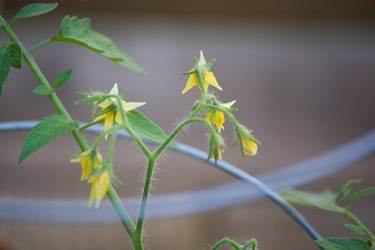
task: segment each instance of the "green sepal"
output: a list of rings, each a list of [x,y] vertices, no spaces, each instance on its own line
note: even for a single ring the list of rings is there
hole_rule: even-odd
[[[319,193],[311,192],[299,191],[294,189],[290,189],[281,192],[280,195],[286,200],[292,203],[309,207],[322,209],[341,214],[345,212],[345,209],[337,205],[335,202],[336,195],[334,193],[327,189]]]
[[[58,4],[56,3],[47,4],[41,3],[35,3],[26,6],[22,8],[10,22],[11,23],[12,23],[17,20],[20,19],[32,17],[44,14],[49,12],[55,9],[56,8]]]
[[[216,59],[214,58],[212,59],[207,63],[204,65],[206,71],[210,71],[211,68],[216,61]]]
[[[350,224],[346,224],[344,225],[346,229],[357,234],[368,237],[368,238],[372,238],[372,235],[368,233],[368,232],[365,228],[355,225]]]
[[[124,67],[136,72],[143,74],[145,74],[144,70],[138,65],[123,51],[114,44],[113,41],[101,34],[92,30],[90,27],[90,18],[85,18],[79,19],[76,17],[65,16],[61,23],[60,28],[59,35],[50,39],[53,42],[66,42],[75,44],[81,46],[85,47],[98,53],[119,64]]]
[[[56,139],[62,135],[70,132],[74,129],[79,127],[79,122],[71,120],[62,115],[54,115],[49,117],[41,119],[43,120],[35,126],[33,128],[27,136],[23,146],[21,154],[18,163],[20,163],[26,158],[34,152],[45,145]]]
[[[96,102],[101,102],[103,101],[107,98],[105,94],[101,93],[88,93],[80,92],[80,94],[90,95],[88,96],[90,97],[85,98],[75,102],[75,104],[86,104]],[[91,95],[93,96],[90,96]]]
[[[23,56],[22,50],[20,46],[14,43],[10,44],[5,43],[0,48],[0,96],[2,93],[2,87],[9,73],[10,69],[11,66],[15,68],[21,68],[22,64]]]
[[[33,94],[40,95],[48,95],[52,93],[52,89],[48,88],[50,87],[43,86],[39,86],[35,88],[32,92]]]
[[[349,207],[352,202],[358,199],[371,195],[375,193],[375,187],[370,187],[359,191],[351,195],[346,202],[345,206],[348,207]]]
[[[126,116],[128,119],[130,125],[137,135],[141,136],[159,144],[163,143],[167,137],[167,136],[163,130],[156,124],[140,112],[135,110],[130,110],[132,111],[126,112]],[[168,146],[175,149],[177,148],[175,144],[172,141]]]
[[[69,69],[63,73],[57,76],[55,81],[54,82],[52,86],[53,88],[59,86],[63,85],[64,84],[68,81],[69,81],[70,78],[72,74],[73,70],[72,68],[70,69]]]
[[[327,250],[370,250],[370,248],[365,241],[361,240],[362,239],[350,238],[325,238],[314,241],[319,245]]]
[[[353,186],[354,186],[361,182],[360,178],[355,180],[350,180],[345,184],[341,187],[336,196],[336,197],[335,201],[337,202],[341,200],[346,198],[349,194]]]

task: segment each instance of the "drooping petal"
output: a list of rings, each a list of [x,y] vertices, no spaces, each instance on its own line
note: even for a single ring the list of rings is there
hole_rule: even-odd
[[[112,110],[110,111],[106,113],[105,112],[104,124],[104,128],[105,132],[109,131],[112,127],[114,122],[114,111]],[[106,140],[108,137],[108,133],[105,137]]]
[[[108,171],[105,171],[98,176],[90,178],[89,183],[92,183],[91,191],[89,201],[89,207],[95,200],[95,207],[98,208],[100,204],[100,202],[104,197],[106,193],[108,190],[110,182],[110,177]]]
[[[197,85],[199,86],[199,82],[198,77],[196,73],[191,73],[193,74],[190,74],[184,89],[182,90],[181,94],[183,94],[190,90],[192,88]]]
[[[248,139],[244,137],[241,138],[241,139],[243,147],[244,153],[245,155],[254,156],[257,154],[258,146],[258,145],[251,140]]]
[[[122,116],[120,112],[118,111],[117,110],[115,117],[115,122],[119,124],[123,123],[122,122]]]

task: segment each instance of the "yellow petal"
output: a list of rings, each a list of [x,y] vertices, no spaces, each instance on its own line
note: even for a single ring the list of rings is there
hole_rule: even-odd
[[[219,133],[220,133],[221,130],[225,128],[224,127],[223,125],[225,121],[224,113],[220,111],[216,111],[216,113],[213,119],[213,123],[215,124],[217,128]]]
[[[118,111],[117,110],[115,117],[115,119],[116,123],[121,124],[122,122],[122,117],[120,112]]]
[[[114,119],[114,111],[112,111],[114,110],[110,111],[104,114],[104,130],[107,131],[111,129],[113,125]]]
[[[190,90],[192,88],[197,85],[199,86],[199,82],[198,77],[196,73],[191,73],[193,74],[190,74],[184,89],[182,90],[181,94],[183,94]]]
[[[93,120],[93,122],[95,122],[99,121],[103,119],[105,119],[106,115],[107,114],[104,114],[100,115]]]
[[[98,105],[103,109],[103,110],[107,108],[107,107],[111,105],[111,102],[107,99],[105,100]]]
[[[110,177],[108,173],[108,171],[104,171],[101,175],[96,177],[92,177],[89,181],[92,185],[91,190],[89,202],[89,207],[95,200],[95,207],[98,208],[100,204],[100,202],[104,197],[106,193],[108,190],[110,182]]]
[[[212,85],[214,87],[222,91],[222,89],[219,85],[213,73],[214,72],[204,72],[205,82],[205,87],[208,88],[208,85]],[[206,90],[207,92],[207,89]]]
[[[257,154],[257,150],[258,148],[257,144],[253,142],[253,141],[243,137],[242,139],[242,143],[244,152],[245,155],[254,156]]]

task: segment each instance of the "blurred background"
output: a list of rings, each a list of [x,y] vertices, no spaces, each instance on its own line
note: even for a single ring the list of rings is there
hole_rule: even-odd
[[[58,33],[59,24],[65,14],[91,18],[93,29],[109,37],[147,71],[146,77],[127,70],[99,55],[75,45],[58,43],[50,45],[35,54],[35,59],[49,80],[70,68],[74,68],[71,82],[56,90],[75,120],[89,121],[91,106],[72,104],[81,98],[75,91],[108,90],[117,82],[121,90],[127,89],[125,100],[148,102],[141,110],[168,132],[190,111],[199,94],[197,87],[184,95],[180,94],[187,80],[181,73],[191,70],[194,58],[202,48],[207,59],[216,58],[217,62],[212,69],[224,91],[217,94],[223,102],[237,100],[235,105],[239,110],[235,115],[242,123],[255,130],[255,135],[263,144],[255,158],[242,158],[238,147],[223,155],[224,159],[253,175],[268,173],[327,151],[366,133],[375,127],[375,24],[375,2],[371,0],[326,1],[322,0],[211,1],[171,1],[60,0],[58,10],[43,16],[19,21],[12,26],[27,48]],[[306,233],[293,221],[268,199],[201,214],[146,222],[146,249],[207,249],[226,235],[242,243],[251,238],[257,238],[261,249],[318,249]],[[70,135],[64,136],[31,156],[20,165],[16,164],[27,132],[0,133],[0,196],[32,198],[47,198],[52,200],[87,199],[90,186],[80,182],[80,165],[69,163],[72,153],[80,152]],[[0,241],[17,249],[132,249],[130,241],[120,223],[98,224],[61,224],[0,221]],[[152,194],[160,194],[205,188],[233,181],[233,178],[208,165],[172,152],[166,152],[158,163]],[[4,85],[0,103],[0,121],[23,120],[37,120],[56,113],[47,97],[36,96],[31,93],[38,83],[25,63],[21,70],[12,69]],[[121,141],[115,153],[114,171],[124,184],[118,191],[121,197],[140,196],[146,160],[133,142]],[[371,156],[342,171],[301,187],[308,190],[317,191],[328,187],[336,190],[349,179],[362,178],[362,188],[374,185],[375,171],[375,156]],[[324,237],[353,236],[342,227],[348,223],[345,219],[331,213],[299,207],[301,212]],[[207,131],[197,124],[184,130],[177,140],[208,151]],[[360,200],[353,207],[353,211],[375,231],[374,196]],[[21,7],[36,1],[0,0],[0,11],[5,18],[11,18]],[[223,135],[230,146],[234,140],[232,126],[227,121]],[[0,32],[1,43],[9,40]],[[96,137],[89,135],[90,140]]]

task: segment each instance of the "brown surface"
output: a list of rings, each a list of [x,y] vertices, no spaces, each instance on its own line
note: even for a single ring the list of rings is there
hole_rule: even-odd
[[[309,17],[336,17],[340,16],[349,17],[368,17],[373,18],[375,15],[375,2],[372,0],[348,0],[344,1],[336,0],[327,1],[321,0],[288,0],[284,1],[274,0],[257,1],[253,0],[233,0],[229,2],[225,0],[207,0],[203,1],[195,0],[185,1],[165,0],[153,1],[107,0],[104,2],[101,0],[67,0],[61,1],[49,0],[44,2],[59,2],[60,9],[70,10],[74,9],[80,11],[95,11],[101,13],[105,12],[130,13],[181,15],[200,16],[235,16],[260,17],[300,17],[304,18]],[[6,8],[19,8],[29,3],[36,2],[41,2],[38,0],[6,0]]]
[[[224,91],[218,94],[223,101],[237,100],[236,107],[240,108],[236,115],[240,121],[255,130],[255,134],[263,143],[258,156],[252,159],[241,158],[237,147],[223,158],[253,174],[265,173],[324,152],[358,136],[375,127],[374,113],[375,106],[374,91],[375,39],[372,22],[324,21],[289,22],[257,20],[202,20],[202,24],[196,20],[184,18],[155,18],[144,16],[93,16],[93,27],[112,38],[148,71],[148,76],[138,76],[87,50],[65,44],[51,45],[34,56],[49,80],[70,67],[75,69],[70,83],[57,91],[74,118],[85,121],[89,119],[89,106],[79,106],[70,104],[80,98],[74,91],[94,89],[110,89],[114,82],[118,82],[121,89],[127,88],[126,101],[148,101],[141,110],[167,131],[187,114],[198,94],[196,88],[183,96],[179,94],[187,80],[181,73],[191,68],[193,56],[203,49],[208,58],[217,57],[217,62],[213,69]],[[318,249],[301,229],[276,206],[266,200],[209,213],[166,220],[146,222],[146,245],[151,249],[205,249],[224,236],[229,236],[241,242],[253,237],[259,240],[261,249]],[[78,147],[72,145],[72,136],[65,136],[31,156],[20,167],[16,164],[23,140],[27,135],[23,132],[0,134],[0,154],[2,174],[0,178],[0,195],[18,197],[44,197],[54,199],[88,198],[89,186],[79,182],[80,167],[69,163],[70,155],[78,152]],[[129,241],[120,224],[64,225],[2,221],[0,225],[0,236],[19,243],[25,249],[131,249]],[[173,153],[166,153],[159,162],[153,193],[158,194],[179,190],[196,189],[228,182],[231,178],[213,168]],[[12,70],[3,88],[3,95],[0,99],[0,121],[38,119],[55,113],[47,98],[30,94],[37,84],[29,69]],[[114,164],[116,173],[125,184],[119,191],[122,196],[139,195],[145,163],[144,158],[131,142],[119,142]],[[314,191],[329,187],[336,189],[348,179],[363,178],[363,187],[373,185],[375,158],[372,156],[345,170],[304,187]],[[55,34],[63,13],[58,12],[46,19],[35,19],[15,25],[15,30],[28,47]],[[351,235],[342,229],[345,221],[340,217],[310,209],[300,210],[324,236]],[[182,132],[178,140],[207,150],[206,131],[197,124]],[[375,230],[374,198],[361,200],[354,208],[370,229]],[[229,146],[233,140],[231,126],[226,124],[224,135]],[[0,41],[6,38],[1,32]]]

